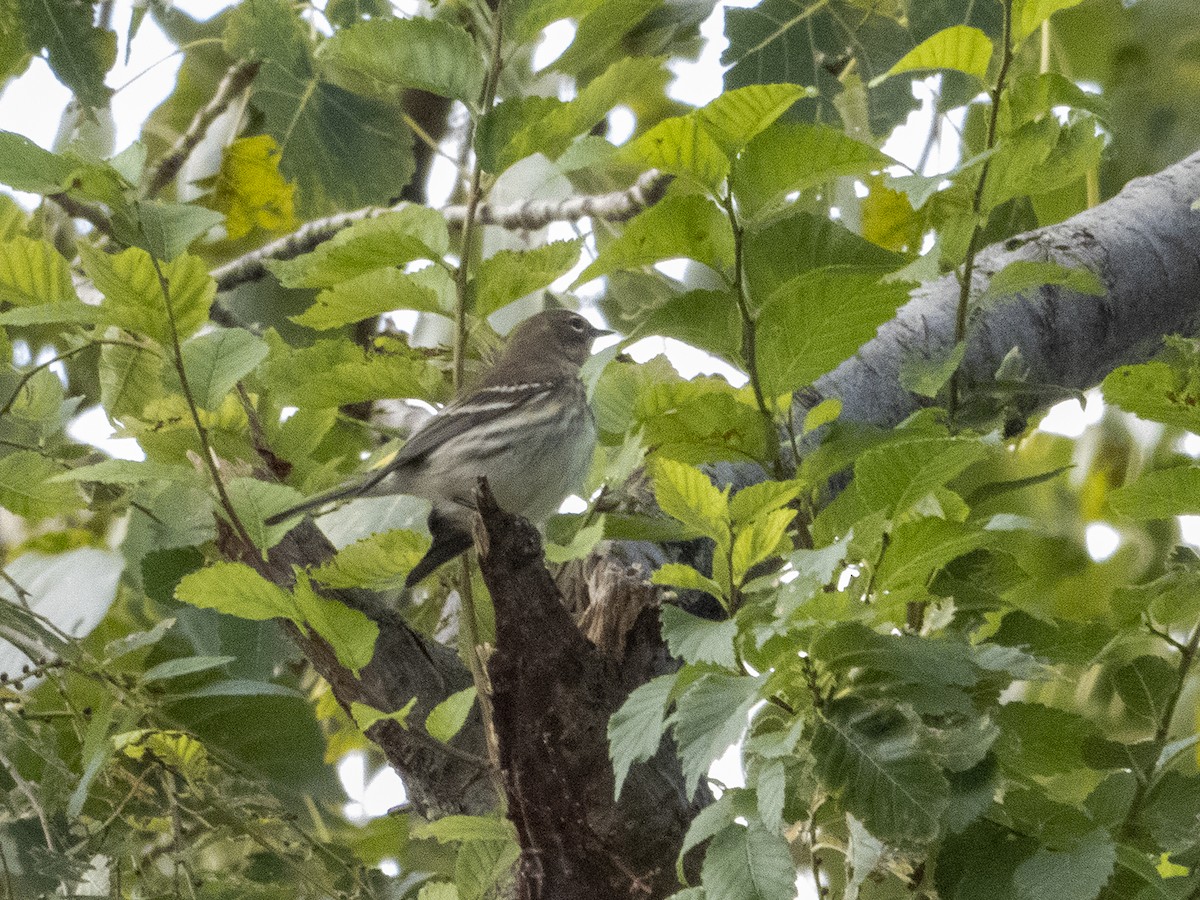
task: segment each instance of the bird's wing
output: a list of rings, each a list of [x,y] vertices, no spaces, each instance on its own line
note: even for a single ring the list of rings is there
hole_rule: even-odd
[[[511,385],[495,385],[482,388],[448,405],[435,416],[409,440],[383,471],[388,472],[420,460],[439,447],[460,436],[473,427],[493,421],[548,393],[557,386],[552,379]],[[368,488],[383,478],[372,478]]]

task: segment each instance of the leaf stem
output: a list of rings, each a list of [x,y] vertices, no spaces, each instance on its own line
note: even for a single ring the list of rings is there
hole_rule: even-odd
[[[215,459],[215,454],[206,428],[201,420],[199,412],[183,361],[180,338],[170,295],[170,286],[163,272],[159,261],[153,254],[149,254],[163,295],[171,341],[173,364],[180,382],[186,403],[200,442],[203,460],[209,471],[221,505],[237,535],[244,543],[247,550],[251,550],[256,546],[237,513],[227,492]]]
[[[768,456],[775,478],[784,479],[775,417],[768,405],[763,391],[757,365],[756,332],[756,322],[750,308],[745,282],[744,261],[744,229],[737,214],[731,190],[727,190],[722,200],[732,229],[734,241],[734,292],[742,322],[742,351],[754,397],[763,420]]]
[[[980,249],[984,225],[980,220],[984,193],[992,159],[990,155],[982,164],[972,201],[972,229],[960,279],[960,289],[955,322],[955,345],[965,340],[971,288],[976,257]],[[1012,40],[1012,0],[1005,0],[1004,9],[1001,62],[995,85],[991,93],[991,107],[985,149],[985,153],[995,147],[1000,105],[1007,78],[1008,71],[1013,61]],[[953,420],[957,411],[960,385],[959,369],[957,367],[949,382],[948,416]]]

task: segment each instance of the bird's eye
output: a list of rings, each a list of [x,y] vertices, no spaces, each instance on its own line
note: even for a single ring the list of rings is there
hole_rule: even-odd
[[[570,323],[573,329],[578,332],[582,332],[585,327],[585,321],[581,318],[573,318]]]

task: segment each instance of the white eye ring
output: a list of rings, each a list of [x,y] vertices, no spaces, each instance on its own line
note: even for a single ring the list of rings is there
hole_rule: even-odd
[[[575,330],[581,332],[584,330],[584,321],[580,318],[575,318],[571,320],[571,327]]]

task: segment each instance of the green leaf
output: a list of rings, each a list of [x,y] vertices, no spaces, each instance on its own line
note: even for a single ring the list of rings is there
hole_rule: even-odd
[[[236,384],[266,358],[269,349],[264,341],[244,329],[222,327],[190,339],[182,345],[183,364],[197,406],[210,410],[216,410]]]
[[[886,850],[885,846],[867,830],[863,824],[852,815],[846,814],[849,837],[845,863],[847,887],[844,900],[858,900],[862,886],[880,863]]]
[[[295,601],[289,592],[267,580],[244,563],[219,562],[200,570],[187,574],[180,581],[175,590],[175,599],[203,608],[213,609],[246,619],[257,620],[283,618],[299,623],[299,612]]]
[[[933,69],[946,69],[955,70],[983,81],[986,77],[993,50],[992,42],[980,29],[963,25],[955,25],[938,32],[925,40],[899,60],[886,74],[880,76],[872,82],[873,86],[892,76],[906,72]]]
[[[298,350],[288,349],[268,359],[264,374],[268,384],[279,393],[281,401],[307,409],[334,407],[381,398],[418,398],[428,400],[442,399],[443,379],[439,372],[422,359],[405,354],[370,353],[344,340],[323,340]]]
[[[85,271],[105,297],[101,309],[109,322],[126,330],[146,335],[168,347],[172,342],[172,331],[168,317],[167,303],[151,257],[142,249],[132,247],[113,257],[82,242],[78,247]],[[209,275],[205,264],[200,258],[184,254],[169,263],[160,264],[170,295],[170,305],[179,339],[186,339],[208,321],[209,311],[216,293],[216,283]]]
[[[739,670],[734,644],[737,635],[737,623],[733,618],[715,621],[694,616],[673,605],[664,605],[660,611],[662,634],[672,655],[688,664],[710,663],[731,670]]]
[[[279,543],[292,527],[292,523],[284,522],[268,526],[265,521],[275,514],[291,508],[303,499],[302,495],[292,487],[252,477],[238,477],[230,480],[226,486],[227,495],[240,521],[257,547],[262,550],[267,550]]]
[[[76,485],[68,482],[55,481],[55,477],[65,470],[62,465],[34,451],[16,451],[0,458],[0,506],[17,516],[36,520],[77,510],[83,506],[83,500]]]
[[[402,273],[398,268],[387,267],[372,270],[351,278],[319,293],[312,306],[300,314],[290,317],[293,322],[315,330],[326,330],[372,318],[393,310],[410,309],[425,312],[442,312],[437,292],[422,284],[423,278]]]
[[[88,325],[103,324],[104,317],[99,308],[76,300],[61,302],[41,303],[35,306],[18,306],[0,314],[0,325],[25,326],[72,324]]]
[[[751,569],[755,566],[769,558],[776,555],[795,516],[795,511],[790,509],[781,509],[770,512],[737,531],[732,550],[732,576],[735,583],[740,584]],[[787,550],[792,547],[788,543]]]
[[[733,263],[733,235],[728,218],[713,202],[701,196],[675,194],[668,197],[633,218],[616,239],[604,245],[598,257],[581,273],[574,287],[617,270],[637,269],[668,259],[687,258],[701,262],[718,272],[726,271]]]
[[[83,308],[74,289],[67,260],[45,242],[18,235],[0,243],[0,301],[20,306],[47,304],[60,304]]]
[[[651,579],[652,584],[671,586],[691,590],[697,590],[705,592],[718,599],[722,599],[724,595],[720,586],[714,581],[690,566],[682,563],[665,563],[653,572]]]
[[[378,722],[384,720],[396,721],[402,728],[407,728],[407,719],[409,715],[416,706],[417,698],[413,697],[399,710],[385,712],[359,702],[351,702],[351,715],[355,722],[361,730],[365,731]]]
[[[665,727],[666,711],[677,677],[671,674],[659,676],[635,689],[610,719],[607,729],[615,778],[615,798],[619,798],[623,784],[633,763],[648,761],[657,753]]]
[[[428,550],[430,543],[430,537],[409,530],[397,529],[374,534],[342,549],[330,560],[310,572],[312,578],[331,588],[338,589],[364,587],[374,590],[386,590],[403,586],[404,579]]]
[[[965,355],[966,343],[964,339],[956,343],[948,353],[943,352],[931,357],[915,354],[903,360],[899,377],[901,386],[912,393],[929,398],[935,398],[957,371]]]
[[[953,560],[988,543],[990,535],[976,527],[937,518],[924,518],[916,521],[901,524],[894,529],[891,542],[877,571],[877,582],[882,590],[896,590],[904,586],[925,583],[934,573]]]
[[[140,676],[140,682],[144,684],[171,679],[219,668],[235,661],[236,657],[228,656],[193,656],[168,660],[152,667]]]
[[[449,742],[462,728],[476,700],[476,688],[472,686],[452,694],[433,708],[427,716],[425,727],[430,736],[440,741]]]
[[[893,516],[907,511],[936,489],[943,487],[976,463],[988,456],[988,449],[978,441],[952,438],[930,438],[882,445],[864,452],[855,463],[855,478],[859,495],[870,510],[882,510]]]
[[[834,421],[840,416],[842,409],[842,401],[837,398],[827,398],[808,411],[805,416],[803,424],[802,433],[806,435],[825,425]]]
[[[163,463],[150,460],[139,461],[120,459],[108,459],[95,464],[80,466],[55,476],[54,481],[89,482],[128,486],[156,480],[196,483],[200,480],[194,468],[182,465]]]
[[[444,217],[438,211],[414,205],[358,222],[340,231],[331,239],[320,244],[311,252],[290,260],[269,260],[266,266],[285,287],[330,287],[376,269],[401,266],[419,259],[439,260],[449,247],[449,235]]]
[[[1002,298],[1030,292],[1045,285],[1062,286],[1077,293],[1093,296],[1104,296],[1108,291],[1097,273],[1085,268],[1069,268],[1054,262],[1044,261],[1027,261],[1017,260],[1009,263],[992,277],[985,291],[975,301],[978,306],[985,307],[993,304]]]
[[[220,213],[201,206],[157,200],[137,201],[134,206],[138,222],[138,239],[133,242],[161,260],[170,261],[186,250],[191,243],[223,220],[224,216]]]
[[[1110,507],[1120,516],[1138,521],[1167,518],[1178,515],[1194,514],[1200,507],[1200,466],[1183,466],[1149,472],[1143,475],[1136,481],[1111,492],[1108,497]]]
[[[517,835],[514,827],[510,821],[504,818],[462,815],[447,815],[433,821],[416,824],[412,830],[412,836],[423,839],[432,839],[442,843],[486,841],[516,841]]]
[[[764,393],[773,396],[788,393],[814,381],[852,355],[861,345],[874,336],[879,326],[893,317],[897,308],[907,299],[907,286],[902,282],[883,283],[873,274],[835,269],[821,269],[804,274],[784,284],[773,293],[763,308],[756,326],[759,375]]]
[[[630,334],[631,338],[654,335],[676,339],[713,354],[737,366],[742,367],[741,352],[742,323],[735,296],[726,290],[693,290],[674,296],[653,310]]]
[[[1178,673],[1165,659],[1157,656],[1144,655],[1136,658],[1116,671],[1113,676],[1113,685],[1129,713],[1149,728],[1157,728],[1166,714],[1168,699],[1178,685]]]
[[[51,0],[18,0],[28,48],[35,50],[45,47],[50,67],[57,78],[72,91],[81,103],[92,108],[106,107],[113,91],[104,84],[106,74],[116,61],[117,42],[115,31],[95,26],[92,5],[57,2]]]
[[[812,647],[811,654],[825,669],[844,675],[859,667],[874,675],[885,674],[898,681],[922,684],[971,687],[979,680],[980,674],[972,664],[967,644],[949,639],[926,638],[909,635],[880,634],[859,623],[842,623],[832,627],[818,638]]]
[[[225,217],[225,227],[228,239],[235,241],[248,236],[257,228],[270,232],[292,231],[297,225],[294,209],[295,184],[287,182],[280,171],[281,151],[274,138],[267,134],[236,139],[224,149],[221,165],[212,191],[204,200]]]
[[[1042,23],[1058,11],[1076,6],[1082,0],[1013,0],[1013,33],[1014,45],[1020,43],[1039,29]]]
[[[479,104],[483,81],[482,57],[466,30],[447,21],[422,18],[400,19],[382,17],[339,30],[321,47],[320,63],[341,86],[360,93],[374,91],[388,97],[398,95],[402,90],[414,88],[461,101],[470,108]]]
[[[755,84],[724,92],[701,109],[698,114],[705,129],[732,160],[745,145],[773,123],[799,99],[816,95],[814,90],[796,84]]]
[[[839,129],[828,126],[796,123],[777,123],[748,143],[733,172],[732,185],[744,219],[748,221],[772,212],[782,205],[787,195],[826,184],[836,178],[879,171],[893,162],[889,157],[871,145],[855,140]]]
[[[455,859],[455,883],[461,900],[484,900],[495,895],[493,888],[510,873],[520,854],[520,847],[514,838],[510,837],[506,840],[485,840],[467,841],[460,847]]]
[[[843,807],[862,821],[874,836],[891,844],[927,841],[937,833],[940,817],[948,802],[949,784],[925,749],[910,722],[897,710],[872,707],[854,697],[833,700],[822,711],[811,745],[816,774],[827,789],[840,797]]]
[[[569,271],[578,261],[582,246],[579,239],[567,241],[556,241],[528,251],[501,250],[480,263],[472,283],[475,315],[485,316],[522,297],[546,287]]]
[[[58,192],[76,166],[74,162],[43,149],[25,136],[6,131],[0,131],[0,182],[17,190],[43,194]]]
[[[261,60],[262,66],[252,85],[251,102],[263,116],[261,130],[274,138],[281,151],[280,169],[285,177],[296,184],[301,217],[384,203],[399,194],[413,173],[412,136],[402,124],[400,104],[356,95],[322,79],[312,54],[309,27],[286,0],[256,0],[254,4],[238,5],[229,17],[225,35],[225,50],[232,58]],[[473,52],[458,63],[466,70],[480,57]]]
[[[99,375],[101,404],[112,418],[122,419],[126,416],[141,417],[148,403],[164,395],[163,378],[164,361],[161,349],[147,341],[145,347],[129,343],[102,345],[100,352]]]
[[[350,608],[340,601],[323,597],[314,591],[308,579],[302,575],[297,578],[294,590],[295,601],[300,617],[300,624],[306,625],[314,631],[332,647],[339,662],[357,677],[361,669],[369,664],[373,656],[376,641],[379,635],[379,626],[359,610]]]
[[[742,525],[781,508],[796,498],[806,486],[800,480],[784,481],[772,481],[768,480],[739,490],[733,497],[730,506],[730,516],[735,525]]]
[[[1200,385],[1194,379],[1188,367],[1160,361],[1152,361],[1140,365],[1122,366],[1115,369],[1103,380],[1102,389],[1105,402],[1116,405],[1145,419],[1179,426],[1194,432],[1200,432]]]
[[[785,838],[757,824],[746,827],[734,824],[727,827],[714,837],[706,852],[702,872],[706,900],[793,900],[796,894],[796,870]]]
[[[747,727],[749,712],[758,700],[763,678],[705,673],[678,698],[671,720],[685,777],[685,786],[688,796],[693,796],[701,778],[705,777],[711,764],[742,736]]]
[[[670,174],[687,177],[694,180],[715,194],[729,172],[729,161],[722,148],[701,122],[697,114],[665,119],[622,149],[622,156]]]
[[[1085,743],[1098,737],[1098,732],[1093,722],[1078,714],[1036,703],[1014,702],[1001,706],[995,716],[1001,732],[996,744],[996,752],[1006,769],[1029,776],[1046,776],[1069,772],[1085,767],[1082,751]]]
[[[729,502],[727,494],[718,490],[707,477],[697,469],[668,459],[658,459],[652,467],[655,498],[663,512],[699,533],[720,542],[729,540],[728,510]]]
[[[168,618],[157,623],[150,629],[132,633],[108,642],[104,647],[103,658],[106,663],[110,663],[130,653],[153,646],[159,642],[174,625],[177,620],[173,618]]]
[[[1052,896],[1058,900],[1093,900],[1100,892],[1112,875],[1116,859],[1116,848],[1106,829],[1097,829],[1085,837],[1073,848],[1060,851],[1042,848],[1018,867],[1013,877],[1017,900],[1040,900]]]

